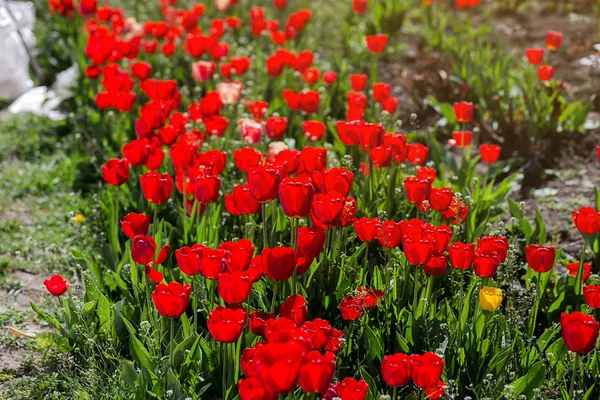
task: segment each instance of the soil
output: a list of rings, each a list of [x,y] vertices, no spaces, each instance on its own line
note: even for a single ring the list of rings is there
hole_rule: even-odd
[[[505,45],[509,49],[524,55],[527,47],[545,47],[545,36],[548,29],[563,32],[563,44],[560,50],[551,54],[548,62],[556,67],[555,78],[565,85],[569,97],[573,100],[593,100],[592,112],[588,116],[589,125],[600,125],[600,44],[596,16],[590,1],[577,1],[570,11],[550,13],[537,2],[518,13],[484,10],[493,14],[483,16],[484,9],[477,9],[474,18],[477,25],[492,20],[494,25],[490,40]],[[533,187],[514,192],[512,198],[526,203],[529,217],[533,218],[536,207],[541,212],[550,235],[567,254],[578,257],[583,243],[581,236],[574,228],[571,217],[571,211],[581,206],[595,204],[595,186],[600,184],[600,172],[597,167],[599,162],[594,150],[600,143],[600,127],[577,134],[563,134],[554,147],[560,149],[561,154],[554,154],[553,159],[537,171]],[[424,103],[425,97],[434,95],[441,102],[452,102],[460,99],[460,93],[450,85],[447,78],[451,75],[452,63],[440,53],[429,51],[423,38],[417,34],[404,34],[399,40],[407,44],[408,50],[400,60],[383,65],[381,69],[382,78],[401,88],[397,95],[405,129],[425,130],[434,125],[439,118],[438,114]]]

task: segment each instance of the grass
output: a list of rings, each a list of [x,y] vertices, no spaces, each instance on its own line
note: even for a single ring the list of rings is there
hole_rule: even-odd
[[[36,282],[54,273],[60,273],[75,283],[80,269],[71,254],[71,248],[92,248],[98,239],[95,228],[91,223],[97,202],[91,197],[83,193],[88,181],[93,183],[93,176],[85,175],[90,162],[88,153],[80,151],[79,139],[69,124],[31,115],[17,116],[4,115],[0,119],[0,237],[0,292],[6,303],[0,310],[0,324],[27,331],[33,327],[41,331],[35,339],[16,337],[3,328],[0,332],[0,353],[12,360],[10,368],[0,369],[0,399],[44,399],[91,398],[92,389],[81,389],[82,382],[94,382],[79,377],[83,372],[70,363],[68,355],[49,351],[51,338],[35,319],[33,311],[26,307],[28,300],[56,305],[44,292],[43,287],[24,287],[15,273],[25,271],[32,276],[38,276]],[[81,224],[76,223],[73,218],[76,214],[83,214],[87,220]]]

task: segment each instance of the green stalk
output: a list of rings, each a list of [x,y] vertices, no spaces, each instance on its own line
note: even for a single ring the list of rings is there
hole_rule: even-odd
[[[113,254],[115,262],[115,266],[118,266],[119,262],[120,245],[119,242],[119,185],[116,189],[115,204],[115,216],[114,233]]]
[[[266,217],[266,203],[262,203],[264,204],[261,204],[261,209],[263,224],[263,249],[269,247],[268,244],[267,232]]]
[[[575,353],[575,358],[573,364],[573,372],[572,379],[569,391],[569,399],[573,399],[574,390],[575,382],[577,378],[577,375],[579,367],[580,358],[579,353]]]
[[[222,372],[222,390],[223,400],[226,400],[227,386],[227,381],[228,359],[228,354],[227,350],[228,344],[226,343],[222,343],[223,351],[223,358],[222,363],[221,363],[223,367]]]
[[[537,291],[537,295],[536,300],[534,306],[532,318],[530,321],[529,333],[531,337],[532,336],[534,335],[538,312],[541,298],[542,294],[541,285],[541,272],[538,272],[538,276],[537,285],[538,283]]]
[[[416,270],[415,271],[414,285],[413,292],[413,314],[414,316],[417,308],[418,299],[419,285],[419,277],[420,273],[419,266],[415,266]]]
[[[197,275],[193,275],[192,278],[192,292],[193,296],[192,301],[194,309],[194,333],[197,333],[198,323],[198,316],[197,312],[198,308],[197,301],[197,296],[198,288]]]
[[[392,400],[396,400],[397,396],[397,392],[398,388],[396,385],[393,389],[392,398]]]
[[[175,321],[172,317],[170,320],[170,344],[169,342],[170,350],[170,359],[171,367],[173,370],[174,366],[174,349],[175,325]]]
[[[275,304],[277,296],[278,290],[278,282],[274,282],[273,294],[271,303],[270,308],[270,313],[273,313],[275,308]]]

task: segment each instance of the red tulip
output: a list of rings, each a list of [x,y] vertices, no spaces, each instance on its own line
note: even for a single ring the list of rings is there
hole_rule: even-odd
[[[255,352],[257,376],[258,378],[268,390],[278,394],[286,393],[292,390],[296,385],[305,352],[302,346],[296,342],[292,341],[288,343],[269,343],[259,347]]]
[[[577,211],[573,210],[572,215],[573,221],[576,227],[582,234],[593,235],[600,232],[600,212],[596,211],[595,208],[583,206]]]
[[[362,218],[354,220],[354,226],[356,234],[359,240],[363,242],[367,242],[374,241],[377,237],[377,231],[381,226],[381,220],[378,218]]]
[[[415,265],[423,265],[427,263],[433,254],[434,240],[432,236],[421,238],[412,238],[406,235],[403,240],[403,251],[409,263]]]
[[[545,65],[540,65],[538,68],[538,76],[541,81],[551,81],[554,75],[555,69],[553,66]]]
[[[360,146],[362,150],[367,151],[372,148],[382,145],[383,139],[384,129],[382,123],[369,123],[362,121],[355,121],[348,124],[349,129],[355,132],[355,134],[359,141]]]
[[[337,80],[338,76],[338,74],[334,71],[328,71],[323,74],[323,80],[326,84],[331,85]]]
[[[585,301],[589,307],[596,309],[600,308],[600,285],[589,285],[584,287],[583,293]]]
[[[266,321],[273,319],[277,316],[273,313],[259,312],[252,312],[249,316],[249,327],[252,333],[258,336],[264,336],[265,334],[264,330]]]
[[[107,161],[102,167],[102,175],[104,180],[110,185],[119,186],[127,182],[129,175],[130,170],[128,161],[125,159],[120,159],[112,158]]]
[[[597,342],[600,326],[600,325],[591,315],[587,315],[576,311],[569,314],[564,311],[561,315],[561,321],[562,335],[567,348],[572,351],[578,353],[587,353],[592,352]]]
[[[149,157],[150,145],[150,141],[146,138],[142,138],[140,139],[136,139],[124,144],[122,150],[123,157],[128,161],[130,165],[137,166],[144,165]]]
[[[320,121],[304,121],[302,124],[303,133],[306,138],[312,141],[317,141],[323,138],[323,137],[326,132],[326,128],[324,123]]]
[[[260,204],[252,195],[248,184],[244,185],[235,185],[233,193],[230,199],[232,202],[239,215],[251,215],[257,213],[260,208]],[[227,194],[226,196],[226,204],[227,202]]]
[[[373,166],[381,168],[382,167],[387,167],[390,165],[392,158],[392,147],[377,146],[370,149],[369,154],[370,159]]]
[[[447,262],[445,254],[436,254],[434,253],[426,264],[423,265],[423,268],[426,273],[431,276],[441,276],[445,274],[447,266]]]
[[[429,203],[432,209],[437,211],[442,212],[446,211],[449,207],[453,197],[454,193],[451,188],[444,187],[442,188],[432,188],[429,197]]]
[[[70,286],[62,276],[58,274],[55,274],[48,279],[44,280],[44,284],[49,293],[53,296],[61,296],[67,291]]]
[[[490,164],[497,162],[501,152],[501,147],[496,145],[490,144],[482,144],[479,148],[481,158],[485,163]]]
[[[297,274],[302,274],[306,272],[314,260],[322,251],[325,242],[326,236],[325,232],[318,228],[301,227],[298,231],[298,238],[297,269]]]
[[[543,273],[547,272],[551,270],[554,264],[556,256],[556,250],[553,246],[549,246],[545,247],[537,244],[534,244],[526,246],[525,253],[527,262],[531,269],[539,273]]]
[[[344,400],[365,400],[368,392],[368,386],[366,382],[362,380],[358,381],[352,378],[346,378],[337,385],[337,397],[338,397]]]
[[[453,242],[448,249],[449,257],[450,261],[454,268],[464,270],[470,268],[473,263],[474,253],[474,245],[470,243],[466,244],[459,242]]]
[[[237,306],[228,306],[227,308],[220,306],[210,312],[207,323],[207,326],[210,333],[215,340],[222,343],[233,343],[238,340],[246,324],[247,312],[244,308]]]
[[[449,227],[444,225],[440,225],[436,227],[433,233],[434,241],[434,252],[439,254],[446,251],[451,240],[453,235],[453,230]]]
[[[442,373],[444,366],[444,361],[437,355],[434,353],[428,352],[420,356],[416,354],[411,355],[412,367],[412,379],[417,386],[424,389],[436,384]]]
[[[195,198],[198,202],[203,203],[207,203],[216,202],[218,198],[221,181],[218,176],[207,175],[209,176],[200,176],[196,178],[194,186],[195,186]]]
[[[135,263],[143,265],[146,265],[154,261],[156,249],[156,243],[152,237],[146,236],[140,234],[135,236],[132,240],[131,249],[131,255]]]
[[[432,386],[426,388],[425,393],[425,397],[430,400],[436,400],[440,399],[444,396],[447,385],[439,379],[438,382]]]
[[[424,201],[429,199],[431,188],[431,183],[427,180],[421,180],[416,177],[409,177],[404,180],[404,184],[408,201],[414,204],[420,204]]]
[[[310,173],[316,170],[324,170],[327,166],[327,150],[323,148],[316,148],[309,146],[302,148],[299,157],[299,161],[301,165],[302,170]]]
[[[401,223],[393,222],[395,221],[388,220],[379,225],[377,229],[377,238],[380,244],[381,245],[387,248],[394,248],[399,246],[402,241],[402,230]]]
[[[331,352],[327,352],[324,356],[318,351],[310,351],[305,356],[299,371],[298,382],[303,391],[307,393],[322,392],[327,388],[331,381],[335,372],[336,356]]]
[[[308,313],[308,309],[307,305],[306,300],[302,295],[294,294],[289,297],[280,307],[279,315],[290,320],[296,324],[296,326],[301,326],[304,322],[306,318]]]
[[[485,237],[478,238],[478,242],[477,246],[479,250],[484,250],[496,253],[500,264],[504,262],[507,256],[509,246],[507,238],[505,237],[483,236]]]
[[[137,61],[133,63],[132,62],[131,68],[132,74],[137,78],[141,80],[145,80],[149,78],[152,72],[152,67],[150,63]]]
[[[490,278],[494,276],[498,267],[499,263],[499,259],[497,253],[487,250],[477,249],[474,253],[473,264],[474,262],[474,271],[476,275],[482,278]]]
[[[365,37],[367,48],[370,52],[375,54],[384,52],[387,45],[388,40],[388,36],[385,34],[378,34],[374,35]]]
[[[562,45],[563,36],[561,32],[551,30],[547,32],[546,37],[546,44],[547,48],[551,51],[555,51]]]
[[[238,382],[238,388],[241,400],[276,400],[278,396],[276,393],[269,392],[257,378],[251,377],[250,378],[240,379]]]
[[[248,175],[248,183],[250,192],[257,202],[262,203],[269,202],[277,198],[279,185],[281,180],[281,170],[277,168],[268,166],[264,167],[259,166],[252,169]]]
[[[364,313],[365,309],[364,304],[364,300],[360,298],[356,298],[352,296],[348,296],[343,299],[339,305],[340,312],[343,319],[352,321],[360,318]]]
[[[224,242],[219,245],[219,249],[226,250],[228,271],[245,271],[249,266],[254,254],[254,247],[251,241],[247,239],[241,239],[235,242],[231,241]]]
[[[368,0],[353,0],[352,5],[353,3],[353,11],[357,14],[362,15],[366,13],[368,4]]]
[[[526,56],[530,65],[539,65],[543,62],[544,54],[544,49],[542,48],[529,48],[527,49],[526,50]]]
[[[277,282],[280,282],[286,280],[291,277],[296,266],[296,258],[297,256],[293,249],[288,247],[277,247],[264,249],[261,254],[262,263],[266,276]]]
[[[242,147],[244,148],[234,149],[234,161],[236,166],[240,171],[245,172],[249,172],[253,168],[259,165],[262,159],[262,155],[259,151],[252,147]]]
[[[226,304],[239,304],[246,301],[250,293],[252,287],[252,283],[247,272],[243,271],[234,271],[230,273],[222,273],[218,275],[218,294]]]
[[[265,127],[266,133],[269,138],[274,140],[283,139],[284,135],[287,128],[287,120],[283,117],[276,117],[272,116],[267,119]]]
[[[309,68],[303,73],[303,78],[308,85],[312,85],[318,81],[320,77],[320,73],[318,69],[316,68]]]
[[[302,109],[305,113],[310,114],[317,112],[319,108],[320,102],[320,93],[316,91],[306,91],[301,93],[300,100],[300,104]]]
[[[354,174],[344,168],[333,168],[325,173],[325,192],[336,192],[341,195],[345,197],[349,195],[354,179]]]
[[[414,165],[422,165],[426,161],[428,154],[429,149],[425,146],[419,143],[415,144],[407,144],[407,157],[410,163]]]
[[[177,282],[172,282],[167,285],[165,284],[158,284],[152,294],[152,300],[159,314],[166,317],[177,318],[183,314],[187,308],[191,292],[191,287],[188,283],[184,286]]]
[[[162,174],[152,171],[140,176],[140,182],[144,196],[148,201],[157,205],[163,204],[170,198],[173,187],[173,182],[172,177],[168,174]]]
[[[381,103],[385,102],[385,101],[391,97],[391,85],[389,84],[379,82],[373,84],[373,98],[376,102]]]
[[[228,253],[222,249],[213,249],[208,247],[204,247],[198,250],[199,266],[200,272],[206,279],[217,280],[219,275],[226,271],[225,262]]]
[[[462,123],[467,122],[471,122],[473,118],[473,103],[464,101],[459,102],[454,102],[454,111],[457,122]]]
[[[569,271],[569,275],[575,277],[577,276],[579,270],[580,262],[575,262],[567,264],[567,270]],[[583,273],[582,278],[583,282],[587,282],[591,274],[591,264],[587,263],[583,263]]]
[[[418,168],[416,176],[421,180],[426,180],[433,184],[434,180],[435,182],[437,172],[435,168],[430,168],[422,166]]]
[[[331,225],[342,212],[346,202],[346,198],[338,193],[337,191],[332,191],[326,194],[320,193],[315,195],[312,204],[312,211],[317,219],[324,225]]]
[[[471,131],[455,131],[451,133],[455,142],[456,147],[467,147],[471,145],[472,135],[473,137],[473,132]]]
[[[181,271],[182,272],[187,275],[195,275],[200,273],[200,259],[202,255],[202,250],[206,247],[200,244],[196,244],[191,247],[185,246],[175,251],[176,260]]]
[[[121,227],[124,233],[128,238],[133,239],[137,235],[147,235],[150,222],[150,218],[147,214],[129,213],[120,221]]]
[[[410,356],[402,353],[395,353],[397,354],[385,356],[382,361],[381,366],[381,375],[386,384],[393,387],[403,386],[409,383],[411,379],[412,363]]]
[[[279,185],[279,196],[282,208],[285,214],[292,218],[304,218],[309,215],[314,195],[314,188],[312,183],[309,178],[284,178]]]

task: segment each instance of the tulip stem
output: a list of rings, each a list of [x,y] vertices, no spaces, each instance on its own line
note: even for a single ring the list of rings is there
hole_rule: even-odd
[[[275,308],[275,304],[277,296],[278,288],[278,282],[274,281],[273,295],[270,307],[270,313],[273,313]]]
[[[192,301],[194,309],[194,334],[198,333],[197,332],[198,324],[198,315],[197,311],[198,311],[197,297],[198,289],[197,276],[196,274],[192,276],[192,289],[193,296]]]
[[[185,227],[186,221],[186,183],[185,168],[183,168],[182,173],[182,178],[183,182],[182,183],[183,187],[183,191],[182,195],[183,201],[182,220]],[[187,232],[186,231],[186,236],[187,236]],[[185,238],[187,241],[187,237]]]
[[[428,278],[428,281],[426,293],[426,297],[430,302],[430,316],[431,320],[434,316],[435,312],[435,307],[434,303],[432,299],[433,295],[432,291],[433,291],[434,276],[430,275]]]
[[[154,208],[153,227],[153,236],[155,239],[158,229],[158,220],[157,222],[158,216],[158,204],[154,204]]]
[[[222,390],[223,400],[226,400],[227,382],[227,377],[228,357],[227,352],[228,344],[226,343],[222,343],[223,351],[223,358],[222,363],[223,367],[222,372],[223,376],[222,377]]]
[[[119,262],[119,251],[120,253],[119,235],[119,186],[116,187],[115,206],[115,216],[114,235],[113,252],[114,256],[115,266],[118,266]]]
[[[419,275],[420,269],[419,271],[419,266],[415,266],[415,270],[413,298],[413,316],[415,315],[417,307],[418,301],[419,281]]]
[[[297,257],[298,247],[298,238],[299,224],[299,220],[296,218],[292,218],[291,222],[292,224],[292,245]],[[292,282],[292,294],[297,294],[297,272],[295,267],[293,271]]]
[[[530,323],[529,332],[530,336],[534,336],[535,330],[537,320],[537,316],[541,298],[542,294],[541,287],[541,272],[538,272],[537,287],[538,285],[536,292],[537,294],[532,316]]]
[[[585,252],[587,243],[587,239],[584,234],[584,244],[581,252],[579,265],[577,275],[576,277],[577,281],[575,285],[576,291],[576,297],[575,310],[579,310],[579,301],[583,293],[583,278],[584,268]]]
[[[261,203],[261,208],[263,224],[263,248],[268,248],[267,228],[266,221],[266,208],[267,204],[263,203],[262,205]]]
[[[579,364],[580,358],[579,353],[575,353],[575,358],[573,364],[573,368],[572,379],[569,391],[569,399],[573,399],[574,390],[575,382],[577,378],[578,368],[579,370]]]
[[[396,400],[397,396],[397,392],[398,388],[396,385],[393,389],[392,396],[391,400]]]
[[[175,341],[174,343],[175,329],[175,321],[172,317],[170,320],[170,341],[169,345],[170,349],[170,360],[172,369],[174,370],[174,349]]]

